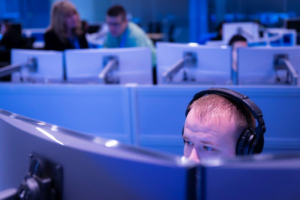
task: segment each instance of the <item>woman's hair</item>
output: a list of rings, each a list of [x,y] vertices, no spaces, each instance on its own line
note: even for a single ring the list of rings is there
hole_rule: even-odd
[[[71,14],[75,14],[77,15],[79,20],[78,21],[77,28],[76,26],[75,33],[78,35],[82,34],[82,32],[80,18],[79,14],[75,7],[71,2],[67,1],[60,1],[53,3],[51,10],[51,19],[50,24],[48,28],[48,30],[53,30],[62,42],[66,42],[67,36],[66,27],[64,23],[66,17]]]

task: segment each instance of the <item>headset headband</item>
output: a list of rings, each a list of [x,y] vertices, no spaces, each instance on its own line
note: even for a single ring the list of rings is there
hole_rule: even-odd
[[[233,101],[239,105],[245,105],[252,114],[257,121],[258,122],[258,126],[256,127],[255,132],[256,133],[260,135],[264,134],[266,130],[265,123],[263,119],[263,115],[260,109],[249,97],[232,90],[224,88],[210,88],[210,89],[202,91],[194,95],[193,99],[192,99],[187,108],[185,115],[187,116],[190,110],[190,106],[193,102],[202,97],[209,94],[214,94],[222,96],[227,98]]]

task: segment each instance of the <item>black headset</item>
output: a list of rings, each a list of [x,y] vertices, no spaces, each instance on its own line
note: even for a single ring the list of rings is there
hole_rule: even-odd
[[[254,131],[253,129],[249,127],[245,130],[243,132],[240,136],[237,143],[236,148],[236,155],[243,155],[258,154],[262,152],[264,145],[264,134],[266,130],[265,123],[263,119],[263,114],[259,107],[251,100],[246,96],[235,91],[229,89],[223,88],[210,88],[210,89],[202,91],[194,95],[186,110],[185,114],[186,118],[190,110],[190,106],[193,102],[202,97],[209,94],[214,94],[222,96],[234,102],[238,105],[243,105],[247,107],[250,111],[258,123],[258,124]]]

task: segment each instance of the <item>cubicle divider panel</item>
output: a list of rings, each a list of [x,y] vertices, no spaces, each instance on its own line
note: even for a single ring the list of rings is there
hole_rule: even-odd
[[[136,92],[132,96],[136,99],[134,104],[136,112],[135,118],[136,123],[135,132],[133,132],[136,142],[141,146],[183,155],[183,141],[181,136],[185,118],[185,109],[195,93],[210,87],[208,86],[180,86],[172,87],[168,86],[152,87],[141,86],[136,88]],[[241,93],[249,96],[262,110],[266,124],[267,130],[265,134],[265,153],[273,152],[300,151],[300,141],[299,126],[298,122],[300,118],[300,89],[299,87],[283,87],[261,86],[231,86],[226,88],[233,89]]]
[[[6,110],[28,117],[43,121],[74,130],[97,136],[114,139],[131,144],[130,118],[129,101],[128,95],[129,91],[128,87],[112,86],[86,85],[69,85],[21,84],[0,84],[0,108]]]
[[[135,143],[139,146],[153,148],[157,150],[166,151],[177,154],[182,155],[183,151],[183,142],[181,134],[185,119],[185,115],[184,115],[186,107],[193,94],[200,90],[196,87],[178,86],[174,87],[170,86],[159,86],[155,87],[147,86],[140,86],[132,89],[132,98],[135,102],[131,103],[134,111],[133,119],[134,123],[133,128],[133,136]]]
[[[300,151],[300,127],[299,123],[300,115],[300,87],[282,86],[272,86],[266,87],[260,86],[254,87],[256,86],[240,87],[242,86],[234,88],[238,91],[250,97],[261,109],[263,113],[266,125],[265,142],[264,153],[273,152],[281,152],[296,151]]]
[[[54,84],[50,85],[40,84],[0,84],[0,108],[22,115],[61,126],[70,129],[101,137],[114,139],[138,146],[147,147],[153,149],[182,155],[183,151],[182,129],[185,121],[185,109],[195,93],[209,88],[212,86],[140,86],[136,85],[116,86],[84,85],[68,85]],[[300,87],[276,86],[214,86],[217,87],[226,87],[237,91],[250,97],[262,110],[266,124],[267,130],[265,134],[265,147],[264,152],[275,152],[300,151],[300,136],[299,132],[300,106]]]

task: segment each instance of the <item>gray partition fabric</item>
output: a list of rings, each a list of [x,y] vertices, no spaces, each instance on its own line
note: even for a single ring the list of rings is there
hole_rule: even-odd
[[[210,86],[112,86],[86,85],[38,85],[30,84],[22,85],[0,84],[0,108],[10,111],[32,118],[51,123],[88,134],[108,138],[115,139],[126,143],[181,155],[183,154],[183,144],[181,136],[181,132],[185,119],[184,113],[187,105],[195,93],[210,87]],[[267,129],[265,136],[266,140],[264,152],[275,152],[300,151],[300,138],[298,122],[300,118],[300,87],[278,86],[225,86],[249,96],[262,109]]]
[[[201,86],[147,87],[139,86],[135,94],[137,101],[135,104],[137,113],[137,120],[138,127],[134,135],[138,137],[139,145],[167,151],[171,151],[178,154],[182,154],[183,150],[183,143],[181,137],[181,132],[185,119],[185,109],[194,94],[202,90],[209,88],[211,86]],[[300,138],[298,122],[300,118],[300,87],[294,87],[256,86],[232,86],[226,87],[237,91],[250,97],[262,110],[266,124],[267,130],[265,134],[265,146],[264,153],[271,152],[300,151]]]
[[[108,87],[96,85],[65,85],[55,84],[51,85],[41,84],[0,84],[0,108],[28,117],[51,123],[60,126],[92,135],[115,139],[127,143],[131,143],[130,116],[130,111],[128,106],[129,102],[129,91],[127,87],[111,86]]]

